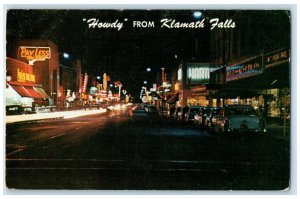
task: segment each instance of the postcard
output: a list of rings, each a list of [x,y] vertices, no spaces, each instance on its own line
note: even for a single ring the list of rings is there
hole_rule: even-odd
[[[6,99],[5,184],[8,189],[27,190],[144,190],[249,191],[286,191],[290,190],[291,149],[291,11],[276,9],[226,9],[17,9],[8,9],[6,16]]]

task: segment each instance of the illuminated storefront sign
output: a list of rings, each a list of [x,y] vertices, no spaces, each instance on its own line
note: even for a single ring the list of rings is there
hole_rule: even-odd
[[[85,73],[84,80],[83,89],[83,93],[86,93],[87,85],[88,81],[88,77],[87,73]]]
[[[179,68],[177,72],[177,79],[178,81],[182,80],[182,68]]]
[[[226,67],[226,81],[232,81],[248,77],[256,75],[261,74],[263,73],[262,66],[262,56],[260,55],[253,58],[251,58],[246,61]]]
[[[281,63],[289,61],[290,55],[290,50],[288,49],[282,49],[284,50],[279,50],[265,55],[264,62],[265,68],[269,68],[277,65]]]
[[[31,82],[35,82],[36,81],[35,79],[35,75],[27,73],[22,72],[22,70],[18,69],[17,70],[17,81],[22,82],[29,82],[27,81]]]
[[[36,61],[43,61],[47,59],[50,59],[51,55],[51,52],[50,47],[40,47],[24,46],[20,46],[19,49],[19,56],[20,58],[24,58],[28,60],[31,65]]]
[[[198,65],[188,65],[187,68],[187,76],[190,83],[207,83],[209,82],[210,74],[210,70],[211,70],[208,65],[209,64],[202,64]]]
[[[174,86],[174,90],[176,91],[180,90],[180,84],[178,83],[177,82]]]
[[[97,93],[98,93],[98,91],[97,87],[91,87],[90,90],[90,94],[93,95]]]

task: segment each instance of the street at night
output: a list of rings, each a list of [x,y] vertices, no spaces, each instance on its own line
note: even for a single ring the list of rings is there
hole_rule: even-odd
[[[184,124],[178,124],[164,116],[152,116],[136,119],[128,116],[127,112],[116,112],[80,117],[72,119],[46,121],[30,124],[7,125],[7,164],[7,186],[13,188],[38,189],[96,189],[105,190],[109,189],[118,190],[128,189],[139,190],[282,190],[289,187],[289,143],[283,140],[271,137],[268,133],[264,135],[224,136],[210,135],[204,130]]]
[[[294,187],[292,174],[293,120],[292,91],[291,87],[292,75],[291,21],[292,11],[286,8],[274,9],[168,9],[7,9],[6,21],[5,144],[5,185],[8,190],[188,190],[286,191]]]

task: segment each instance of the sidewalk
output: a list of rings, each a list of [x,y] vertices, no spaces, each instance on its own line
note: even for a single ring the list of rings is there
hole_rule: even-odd
[[[21,122],[31,122],[44,120],[57,119],[66,119],[78,117],[82,116],[95,114],[104,113],[106,112],[106,109],[100,109],[98,110],[86,110],[66,111],[59,112],[45,113],[32,114],[22,115],[18,115],[6,116],[6,124]]]
[[[291,135],[290,128],[290,123],[287,123],[285,128],[284,129],[283,122],[284,121],[280,121],[268,120],[267,123],[267,127],[266,125],[267,130],[267,134],[273,137],[274,137],[285,140],[286,141],[290,141],[290,133]]]

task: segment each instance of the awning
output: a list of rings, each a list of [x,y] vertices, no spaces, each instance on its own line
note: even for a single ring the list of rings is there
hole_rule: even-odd
[[[34,86],[33,88],[44,98],[49,98],[49,97],[46,92],[45,92],[43,88]]]
[[[23,86],[19,85],[10,84],[11,87],[22,97],[27,97],[31,98],[31,96]]]
[[[50,97],[45,93],[45,91],[43,89],[38,87],[34,88],[34,85],[32,85],[25,83],[24,84],[17,82],[9,82],[9,85],[22,97],[27,97],[35,99],[42,99]],[[37,89],[38,88],[40,89]]]

